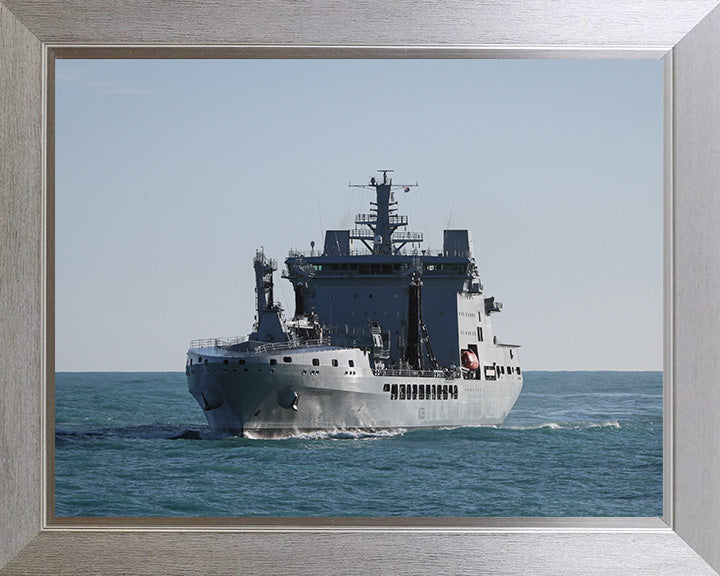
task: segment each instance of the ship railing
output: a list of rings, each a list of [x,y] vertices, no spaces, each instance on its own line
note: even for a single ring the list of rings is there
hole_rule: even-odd
[[[451,251],[445,252],[440,249],[424,249],[420,250],[415,248],[400,249],[399,254],[405,256],[426,256],[453,257],[472,258],[471,251]],[[306,250],[291,250],[288,254],[288,258],[296,258],[319,257],[324,256],[322,249],[316,249],[308,251]],[[367,256],[373,253],[365,248],[351,249],[347,254],[351,256]],[[372,240],[374,235],[368,234],[364,239]],[[393,240],[400,239],[393,234]]]
[[[355,224],[373,224],[377,223],[377,214],[357,214],[355,218]],[[408,217],[405,215],[389,215],[388,220],[389,224],[395,226],[404,225],[408,225]]]
[[[289,341],[269,343],[261,345],[249,352],[253,354],[260,354],[277,351],[295,349],[303,347],[326,346],[330,345],[330,338],[324,337],[319,339],[303,340],[298,339]]]
[[[372,373],[376,376],[389,376],[412,377],[431,377],[442,378],[446,376],[446,373],[442,370],[422,370],[400,369],[375,369]]]
[[[391,238],[393,242],[423,242],[423,233],[415,232],[393,232]],[[356,229],[350,231],[350,239],[367,240],[371,240],[375,238],[375,232],[371,230]]]
[[[191,340],[190,344],[190,349],[201,348],[224,348],[238,344],[247,341],[247,337],[231,337],[227,338],[218,338]]]

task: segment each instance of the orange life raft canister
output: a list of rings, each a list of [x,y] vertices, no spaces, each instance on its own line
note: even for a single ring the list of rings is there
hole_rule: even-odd
[[[474,370],[479,367],[479,362],[477,356],[472,350],[464,349],[461,352],[461,358],[462,366],[467,369]]]

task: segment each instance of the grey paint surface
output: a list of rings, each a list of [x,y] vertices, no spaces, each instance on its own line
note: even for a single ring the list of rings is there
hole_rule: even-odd
[[[292,4],[203,2],[35,1],[17,0],[0,3],[0,70],[5,81],[8,69],[16,81],[0,83],[2,155],[0,177],[3,223],[0,253],[2,329],[7,360],[2,378],[3,414],[0,442],[3,486],[0,537],[0,565],[6,563],[32,534],[40,531],[41,359],[42,336],[40,258],[41,195],[40,42],[65,41],[134,43],[151,42],[316,43],[425,45],[429,43],[512,46],[633,46],[656,55],[680,41],[717,2],[676,1],[610,2],[514,2],[397,3],[389,15],[380,1],[361,4],[349,2]],[[417,539],[411,533],[344,533],[274,534],[135,533],[42,531],[1,574],[178,573],[337,573],[350,571],[397,573],[526,573],[529,565],[537,574],[713,574],[676,533],[664,531],[643,532],[641,521],[633,521],[620,532],[610,526],[593,535],[572,528],[565,534],[525,531],[497,534],[469,534],[460,539],[438,528]],[[675,461],[673,514],[682,537],[717,567],[720,456],[717,452],[718,413],[706,409],[717,398],[716,307],[718,264],[713,252],[717,243],[717,119],[720,78],[716,59],[720,49],[717,9],[709,23],[700,26],[684,39],[676,54],[675,158],[674,177],[677,187],[676,250],[674,359]],[[503,56],[578,55],[578,51],[519,50]],[[299,561],[288,562],[287,550],[299,551]]]

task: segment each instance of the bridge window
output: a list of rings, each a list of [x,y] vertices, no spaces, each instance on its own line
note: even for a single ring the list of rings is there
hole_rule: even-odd
[[[443,390],[443,400],[447,400],[448,398],[448,388],[447,384],[442,386]]]
[[[399,399],[402,400],[406,399],[405,398],[405,385],[401,383],[400,388]]]
[[[412,387],[412,399],[417,399],[418,395],[418,387],[415,383]]]
[[[425,385],[420,384],[422,385],[419,386],[418,395],[418,399],[423,400],[424,400],[425,396]]]
[[[436,399],[436,385],[432,385],[432,398],[433,400]]]

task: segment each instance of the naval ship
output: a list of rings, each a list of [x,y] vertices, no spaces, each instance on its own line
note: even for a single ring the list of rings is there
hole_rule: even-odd
[[[422,233],[408,231],[408,217],[397,213],[396,191],[410,192],[413,185],[394,185],[386,169],[363,185],[350,185],[375,192],[369,213],[356,215],[354,230],[326,230],[323,249],[302,253],[290,250],[282,277],[292,283],[295,299],[294,316],[286,321],[281,305],[273,299],[275,262],[258,249],[254,258],[256,315],[253,331],[246,337],[192,341],[187,354],[186,372],[189,391],[203,410],[211,429],[222,434],[264,438],[316,432],[376,432],[386,430],[501,425],[516,401],[523,385],[517,345],[500,343],[493,332],[490,316],[502,310],[502,304],[485,293],[479,276],[469,230],[444,230],[442,251],[421,249]]]

